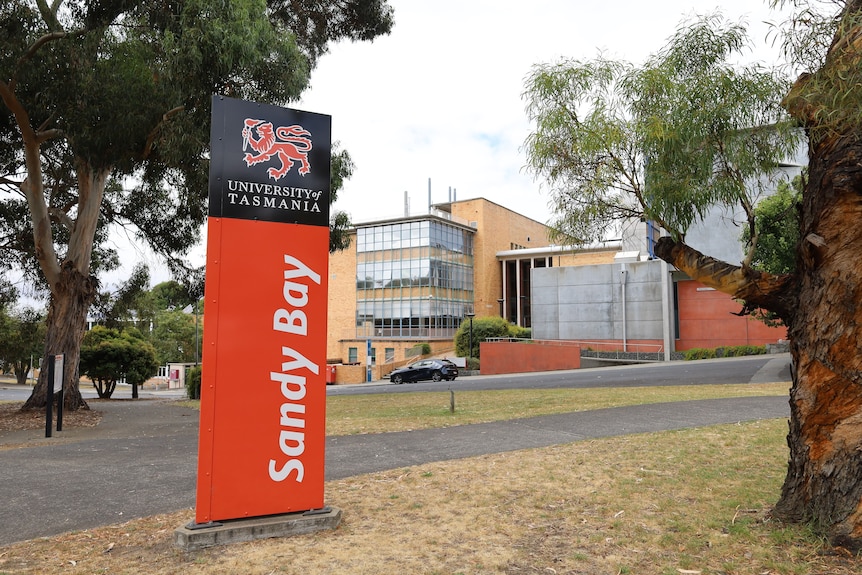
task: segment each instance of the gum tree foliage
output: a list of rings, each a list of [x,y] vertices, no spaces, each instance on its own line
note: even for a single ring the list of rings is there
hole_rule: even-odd
[[[91,308],[90,314],[98,324],[111,328],[122,329],[126,327],[136,327],[141,330],[148,331],[155,314],[152,308],[152,301],[148,290],[150,279],[148,267],[144,264],[137,264],[133,269],[130,277],[113,291],[100,291],[96,296]]]
[[[199,361],[202,326],[196,328],[194,315],[185,313],[180,310],[163,310],[157,312],[153,330],[151,340],[156,351],[159,364],[163,365],[169,362],[183,362],[190,363]]]
[[[117,255],[106,241],[111,226],[125,227],[131,236],[165,258],[180,279],[190,272],[182,256],[199,240],[199,232],[206,216],[210,98],[212,94],[283,104],[296,100],[307,86],[310,73],[331,42],[342,40],[369,40],[389,32],[394,14],[385,0],[232,0],[224,3],[207,0],[52,0],[0,0],[0,266],[19,269],[49,293],[47,353],[66,353],[67,409],[86,407],[77,387],[77,360],[87,312],[98,291],[97,273],[118,266]],[[47,376],[43,376],[24,409],[44,405]]]
[[[749,216],[748,227],[753,226],[752,208],[767,181],[750,186],[751,178],[768,175],[795,145],[789,119],[778,103],[789,85],[759,66],[735,67],[728,62],[750,44],[743,25],[728,22],[717,13],[680,28],[667,46],[641,67],[600,57],[592,60],[568,60],[553,64],[536,66],[528,78],[525,94],[528,114],[536,127],[526,141],[528,168],[548,186],[556,219],[553,226],[561,236],[582,243],[604,238],[606,231],[632,219],[648,218],[660,224],[674,238],[683,240],[689,227],[704,216],[712,205],[742,205]]]
[[[531,168],[550,183],[563,228],[579,238],[596,229],[595,219],[642,214],[661,223],[670,234],[657,242],[656,254],[693,278],[745,302],[747,309],[759,307],[776,314],[787,325],[795,371],[790,394],[789,459],[787,474],[773,515],[781,520],[808,523],[835,544],[857,553],[862,546],[862,353],[862,147],[862,0],[772,0],[770,4],[792,10],[792,17],[782,25],[784,51],[797,79],[789,86],[767,78],[752,85],[754,98],[740,91],[748,76],[714,74],[731,68],[719,57],[740,45],[733,30],[709,20],[682,29],[667,48],[642,68],[600,62],[577,63],[559,70],[538,68],[528,85],[529,108],[538,128],[528,141]],[[775,106],[779,103],[807,138],[809,162],[799,213],[799,239],[792,273],[772,274],[751,267],[752,249],[741,265],[718,261],[685,245],[686,224],[700,217],[708,205],[736,200],[742,205],[751,200],[732,181],[752,167],[767,170],[780,153],[760,155],[777,131],[787,123]],[[740,103],[739,122],[728,122],[724,102]],[[709,162],[698,159],[709,150],[717,151]],[[757,240],[754,217],[745,222]],[[679,88],[666,81],[670,72]],[[640,99],[631,86],[642,87]],[[552,89],[554,82],[571,89]],[[584,199],[596,200],[594,209]]]

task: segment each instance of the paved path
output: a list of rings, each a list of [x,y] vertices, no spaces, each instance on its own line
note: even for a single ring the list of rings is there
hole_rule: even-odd
[[[105,525],[194,506],[198,413],[167,400],[102,401],[93,407],[104,412],[103,422],[95,429],[67,429],[50,439],[44,439],[44,429],[0,434],[0,545],[33,538]],[[334,437],[327,439],[326,480],[431,462],[571,442],[584,439],[789,416],[787,397],[747,397],[739,398],[635,406],[446,428],[383,434]]]

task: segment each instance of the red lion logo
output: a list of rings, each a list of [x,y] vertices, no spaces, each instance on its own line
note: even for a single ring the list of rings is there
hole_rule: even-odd
[[[243,152],[250,146],[256,153],[245,153],[244,159],[247,166],[251,166],[268,161],[276,154],[281,161],[281,167],[271,167],[266,171],[271,178],[278,180],[287,174],[295,162],[300,162],[298,173],[303,176],[309,173],[311,169],[307,156],[312,147],[311,133],[299,125],[281,126],[274,131],[272,123],[262,120],[246,118],[242,132],[243,140]]]

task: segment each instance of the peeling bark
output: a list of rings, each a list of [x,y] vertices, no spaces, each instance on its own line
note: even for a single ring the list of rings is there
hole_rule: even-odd
[[[788,442],[790,457],[787,476],[775,512],[778,517],[788,520],[810,522],[822,529],[834,544],[856,551],[862,550],[862,391],[862,261],[860,254],[862,240],[862,144],[843,138],[820,141],[810,151],[809,182],[803,198],[802,241],[798,251],[799,297],[797,302],[799,320],[788,325],[797,376],[791,391],[791,416]]]
[[[656,254],[694,279],[754,306],[776,312],[786,322],[796,372],[790,395],[791,414],[787,439],[790,453],[787,475],[774,511],[776,517],[792,522],[807,522],[829,537],[832,544],[862,552],[862,224],[862,140],[832,135],[812,142],[809,158],[809,178],[803,197],[800,243],[797,252],[797,270],[793,276],[774,276],[716,260],[670,238],[663,238],[656,244]]]

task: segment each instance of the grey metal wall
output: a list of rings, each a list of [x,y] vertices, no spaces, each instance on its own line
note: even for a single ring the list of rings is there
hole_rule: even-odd
[[[532,335],[534,339],[602,340],[663,339],[662,300],[662,262],[654,261],[534,269],[532,273]]]

